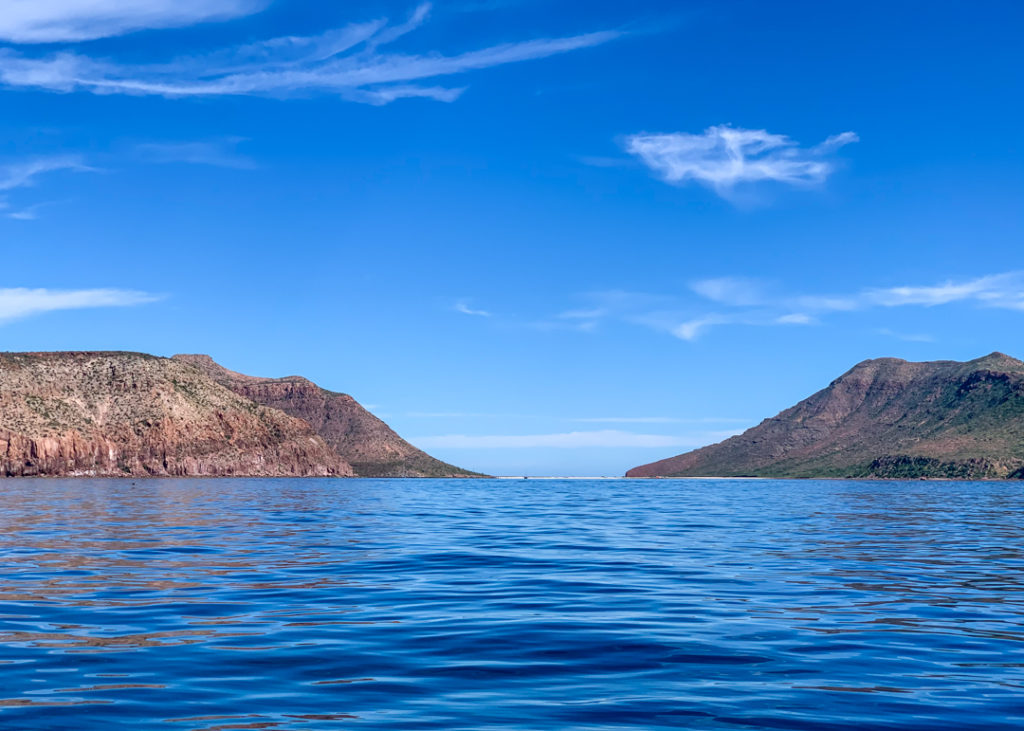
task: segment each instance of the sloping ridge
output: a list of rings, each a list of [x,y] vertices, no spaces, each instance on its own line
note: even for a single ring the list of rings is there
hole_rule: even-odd
[[[339,456],[352,466],[358,476],[371,477],[468,477],[480,475],[437,460],[404,440],[382,421],[366,410],[352,396],[327,390],[302,377],[264,378],[245,375],[223,368],[208,355],[192,354],[173,355],[174,360],[194,366],[225,387],[246,398],[306,421]]]
[[[51,475],[143,476],[148,475],[209,476],[352,476],[354,470],[305,422],[236,394],[188,364],[139,353],[115,352],[58,352],[50,353],[0,353],[0,476]]]
[[[696,476],[827,477],[941,477],[974,479],[1024,476],[1024,363],[999,352],[966,363],[953,361],[913,362],[886,357],[862,362],[807,399],[735,437],[707,447],[629,470],[628,477]]]

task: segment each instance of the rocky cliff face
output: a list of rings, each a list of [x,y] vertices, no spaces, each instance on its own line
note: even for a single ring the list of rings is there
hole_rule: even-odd
[[[708,447],[630,470],[626,476],[894,477],[1013,478],[1024,476],[1024,363],[998,352],[967,363],[948,361],[913,363],[892,358],[864,361],[808,399],[740,435]]]
[[[460,477],[477,475],[433,458],[402,439],[382,421],[367,411],[350,395],[325,390],[303,377],[263,378],[244,375],[224,368],[207,355],[173,355],[174,360],[194,366],[222,385],[247,398],[305,421],[362,477]]]
[[[146,475],[211,476],[351,476],[353,470],[307,423],[238,395],[186,363],[135,353],[0,353],[0,476],[55,475],[142,476]]]

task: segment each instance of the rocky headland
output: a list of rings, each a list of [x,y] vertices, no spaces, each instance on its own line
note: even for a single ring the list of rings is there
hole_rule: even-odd
[[[346,395],[327,392],[302,378],[260,379],[226,371],[206,356],[158,357],[140,353],[116,352],[58,352],[50,353],[0,353],[0,476],[460,476],[473,474],[440,462],[411,446]]]
[[[627,477],[743,476],[789,478],[934,478],[989,479],[1024,477],[1024,363],[1000,352],[972,361],[912,362],[891,358],[864,361],[809,398],[737,436],[717,444],[632,469]]]
[[[329,391],[302,377],[264,378],[240,374],[220,366],[209,355],[182,354],[173,356],[174,360],[191,364],[225,387],[255,402],[281,411],[307,422],[341,458],[351,465],[357,475],[367,477],[463,477],[480,475],[437,460],[404,440],[385,423],[365,409],[350,395]]]

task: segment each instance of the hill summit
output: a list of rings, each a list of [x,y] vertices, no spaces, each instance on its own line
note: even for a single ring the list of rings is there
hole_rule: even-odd
[[[245,376],[220,367],[208,356],[177,356],[171,359],[131,352],[52,352],[48,353],[0,353],[0,476],[43,475],[148,476],[460,476],[473,474],[436,460],[407,443],[349,396],[326,391],[303,378],[268,379]]]
[[[972,361],[910,362],[893,358],[871,359],[858,364],[816,394],[739,435],[723,442],[629,470],[627,477],[742,476],[810,478],[816,477],[937,478],[1024,478],[1024,362],[997,352]]]
[[[245,375],[223,368],[208,355],[180,354],[172,356],[173,360],[191,364],[228,389],[255,402],[278,410],[307,422],[339,456],[352,466],[358,476],[371,477],[463,477],[480,475],[443,462],[434,458],[406,442],[385,423],[365,409],[350,395],[329,391],[302,377],[264,378]]]

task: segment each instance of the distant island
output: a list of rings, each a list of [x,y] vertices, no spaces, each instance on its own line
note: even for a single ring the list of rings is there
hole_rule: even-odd
[[[819,392],[749,430],[720,443],[629,470],[627,477],[747,476],[781,478],[891,478],[1024,479],[1024,362],[997,352],[973,361],[909,362],[888,357],[860,363]]]
[[[0,353],[0,476],[268,476],[467,477],[479,475],[442,462],[413,447],[348,395],[328,391],[302,377],[258,378],[229,371],[204,355],[180,355],[167,358],[132,352],[51,352],[47,353]]]

